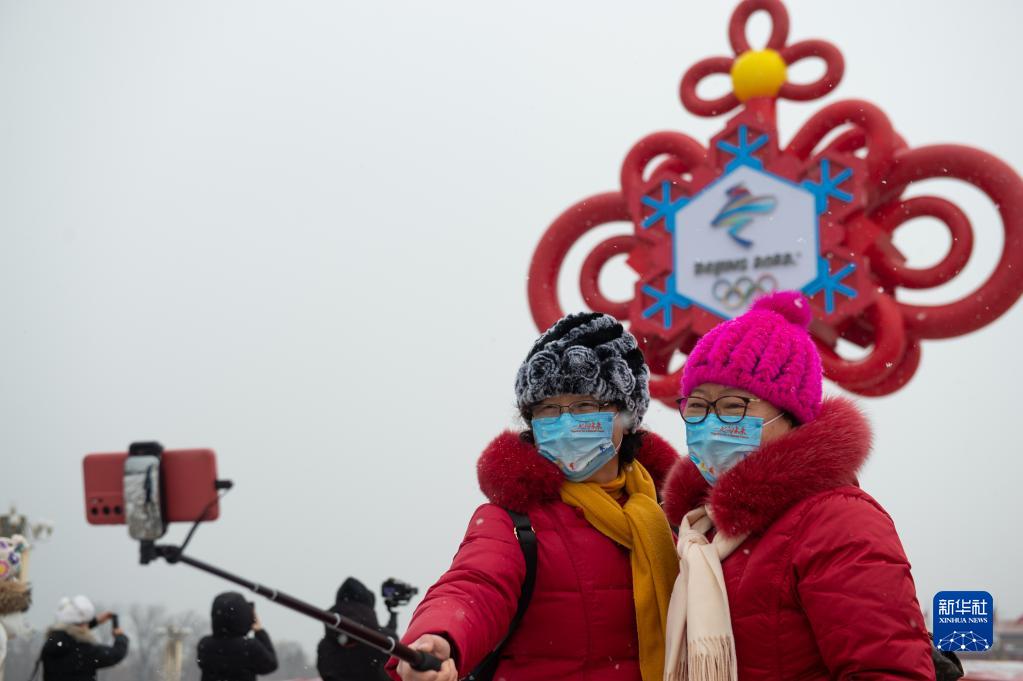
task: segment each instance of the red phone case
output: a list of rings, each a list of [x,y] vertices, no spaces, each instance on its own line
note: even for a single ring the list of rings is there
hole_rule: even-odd
[[[162,454],[161,485],[167,522],[193,522],[198,519],[206,507],[217,498],[216,479],[216,455],[211,449],[169,450]],[[87,455],[83,461],[86,519],[89,524],[100,525],[125,524],[123,491],[124,463],[127,453],[95,453]],[[214,503],[203,520],[211,521],[219,518],[219,504]]]

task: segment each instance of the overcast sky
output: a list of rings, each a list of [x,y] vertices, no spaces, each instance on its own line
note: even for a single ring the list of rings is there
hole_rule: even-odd
[[[219,521],[199,530],[192,554],[326,606],[344,577],[356,575],[375,589],[392,574],[426,589],[448,565],[480,495],[474,461],[489,439],[514,423],[514,373],[536,335],[525,297],[526,271],[538,238],[558,212],[591,193],[617,188],[619,165],[632,143],[651,131],[676,128],[705,141],[725,123],[686,114],[676,95],[685,68],[705,56],[730,54],[725,30],[732,3],[673,0],[641,2],[204,2],[5,2],[0,3],[0,414],[0,502],[55,524],[54,537],[35,551],[33,624],[45,627],[60,595],[82,592],[105,605],[153,601],[206,613],[212,597],[228,585],[185,567],[141,566],[124,527],[89,527],[84,520],[80,458],[88,452],[124,449],[132,440],[157,439],[169,448],[205,446],[217,449],[221,474],[235,482]],[[860,481],[891,513],[900,531],[925,609],[941,589],[988,589],[1003,617],[1023,616],[1023,545],[1016,530],[1023,513],[1023,452],[1018,441],[1021,311],[1018,306],[991,325],[966,337],[924,344],[922,367],[910,385],[891,397],[861,401],[876,427],[875,452]],[[846,56],[846,80],[827,100],[864,97],[880,105],[912,146],[947,141],[979,146],[1023,170],[1019,40],[1023,6],[1016,2],[790,0],[791,40],[818,37],[836,42]],[[904,299],[945,302],[973,290],[996,262],[1002,242],[996,211],[978,192],[938,180],[925,187],[959,201],[975,222],[975,256],[957,282]],[[939,260],[949,240],[941,227],[922,221],[897,238],[915,266]],[[323,629],[276,606],[259,604],[267,629],[312,648]],[[682,448],[684,431],[676,414],[656,404],[646,424]],[[784,140],[823,104],[780,104]],[[627,294],[634,279],[621,263],[605,277],[608,290]],[[582,300],[566,278],[564,307],[578,310]],[[569,260],[572,281],[586,251],[584,243]]]

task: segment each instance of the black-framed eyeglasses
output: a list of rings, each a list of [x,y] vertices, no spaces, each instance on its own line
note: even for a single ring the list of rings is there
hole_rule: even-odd
[[[703,422],[711,412],[715,413],[722,422],[729,423],[737,423],[745,417],[750,403],[762,401],[758,398],[730,395],[726,395],[712,401],[697,397],[683,397],[677,400],[680,415],[685,422],[694,425]]]
[[[530,411],[532,418],[536,419],[541,418],[559,418],[563,412],[567,412],[573,417],[580,417],[597,413],[614,402],[603,402],[595,400],[581,400],[565,406],[554,404],[540,404],[532,406]]]

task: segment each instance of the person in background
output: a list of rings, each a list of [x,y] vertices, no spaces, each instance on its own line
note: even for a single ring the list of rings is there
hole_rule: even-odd
[[[662,681],[665,623],[670,592],[678,570],[672,532],[658,502],[656,487],[678,456],[666,442],[639,427],[649,404],[649,370],[634,336],[609,314],[581,313],[562,318],[536,340],[517,372],[515,391],[517,407],[526,427],[522,432],[505,432],[490,443],[476,464],[480,488],[490,501],[477,509],[449,570],[430,589],[415,611],[404,641],[443,660],[441,672],[418,672],[391,659],[387,671],[406,681],[452,681],[470,674],[510,632],[526,576],[526,562],[509,511],[528,516],[538,553],[534,592],[524,615],[498,656],[492,678],[513,681]],[[457,424],[477,417],[481,410],[470,377],[461,396],[434,407],[441,417]]]
[[[388,658],[387,654],[348,638],[326,627],[325,634],[317,646],[317,669],[323,681],[388,681],[389,677],[384,670],[384,665]],[[375,608],[375,594],[357,579],[349,576],[337,591],[335,603],[329,610],[370,628],[379,630],[396,637],[396,632],[386,631],[380,627]]]
[[[114,645],[104,645],[98,642],[91,630],[100,624],[115,619],[112,612],[104,612],[96,615],[94,606],[87,597],[79,595],[61,599],[56,614],[56,623],[47,631],[47,638],[42,649],[39,662],[43,668],[43,681],[96,681],[97,670],[115,665],[124,659],[128,651],[129,641],[123,630],[118,626],[113,629]]]
[[[202,672],[201,681],[255,681],[256,677],[274,672],[278,665],[275,651],[268,633],[263,629],[253,603],[245,599],[242,594],[235,592],[224,592],[214,599],[211,612],[212,634],[201,638],[197,648],[197,662]],[[250,630],[254,636],[249,637]]]
[[[27,633],[28,628],[22,614],[29,609],[31,601],[31,589],[27,581],[27,572],[23,567],[27,560],[29,545],[24,537],[17,534],[11,537],[0,537],[0,681],[3,681],[8,639]]]
[[[908,562],[891,518],[877,501],[859,487],[856,474],[868,457],[872,440],[870,425],[854,403],[842,397],[822,398],[822,362],[808,328],[812,315],[809,303],[799,292],[779,292],[756,301],[747,313],[713,327],[691,350],[682,373],[680,407],[690,459],[677,462],[665,490],[665,512],[680,525],[677,549],[682,568],[669,607],[666,681],[740,678],[744,681],[774,681],[778,679],[879,681],[936,679],[932,651]]]

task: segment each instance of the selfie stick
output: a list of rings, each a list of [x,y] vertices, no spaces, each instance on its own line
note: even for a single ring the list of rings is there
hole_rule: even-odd
[[[413,649],[400,643],[396,639],[341,615],[321,609],[285,593],[249,580],[183,554],[178,546],[160,545],[144,540],[141,544],[141,562],[145,564],[161,557],[170,564],[183,563],[246,588],[278,604],[321,622],[331,629],[386,653],[408,663],[416,671],[440,671],[442,661],[427,653]]]
[[[131,444],[125,464],[125,512],[131,536],[140,540],[140,562],[145,565],[161,557],[170,564],[183,563],[246,588],[278,604],[323,623],[330,629],[386,653],[407,663],[416,671],[440,671],[442,661],[432,655],[401,644],[395,637],[389,636],[336,613],[323,610],[280,591],[256,583],[184,554],[184,550],[196,528],[220,497],[216,496],[196,521],[182,546],[156,544],[154,539],[164,534],[166,527],[162,510],[160,471],[163,448],[157,442],[139,442]],[[216,490],[228,490],[233,485],[228,481],[216,481]]]

